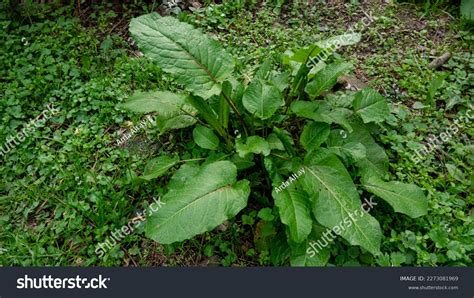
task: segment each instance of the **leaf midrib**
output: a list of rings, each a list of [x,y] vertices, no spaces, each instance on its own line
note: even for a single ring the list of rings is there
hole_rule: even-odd
[[[170,160],[172,161],[169,161],[163,166],[159,168],[152,171],[151,173],[143,175],[142,178],[145,179],[155,175],[155,173],[160,172],[167,168],[171,168],[173,166],[178,162],[174,160]],[[151,178],[149,179],[154,179],[152,178]]]
[[[157,228],[164,226],[172,219],[187,208],[194,205],[196,203],[200,201],[198,200],[205,198],[205,197],[223,189],[232,187],[232,183],[228,184],[227,184],[212,191],[204,194],[195,198],[192,202],[186,205],[182,208],[173,213],[170,217],[161,224],[159,224]]]
[[[381,103],[382,102],[383,104],[383,101],[382,100],[378,100],[376,101],[371,103],[367,105],[356,110],[356,113],[366,112],[366,110]]]
[[[421,203],[420,202],[409,196],[403,196],[395,192],[382,188],[378,186],[372,185],[374,184],[367,183],[366,187],[377,189],[382,192],[386,194],[393,195],[401,202],[400,198],[401,199],[406,198],[410,201],[414,203],[415,205],[419,205]],[[405,211],[391,204],[390,205],[397,211]],[[409,210],[410,212],[408,213],[413,214],[412,210],[410,208]],[[385,200],[389,203],[391,203],[387,200]]]
[[[313,174],[318,181],[331,193],[332,193],[336,200],[339,204],[342,210],[343,209],[346,213],[347,215],[348,211],[341,202],[335,192],[330,189],[323,180],[320,179],[316,173],[311,170],[311,168],[307,167],[306,167],[309,171],[309,172]],[[365,238],[367,239],[368,243],[372,243],[371,242],[370,238],[364,233],[362,229],[361,229],[357,226],[356,221],[355,221],[351,219],[353,218],[349,217],[351,221],[352,221],[354,225]]]
[[[296,231],[299,240],[299,231],[298,226],[301,226],[297,223],[301,222],[296,219],[301,217],[297,216],[296,204],[296,200],[293,200],[292,194],[293,190],[289,189],[287,190],[283,190],[287,192],[290,199],[292,208],[290,209],[293,211],[293,215],[294,215]],[[295,198],[297,195],[299,194],[295,194]]]
[[[144,25],[148,27],[149,29],[154,30],[159,33],[170,41],[177,46],[191,58],[198,66],[204,70],[214,83],[218,83],[217,78],[215,78],[207,67],[205,66],[195,57],[182,45],[176,41],[175,41],[158,29],[161,27],[156,22],[156,20],[153,20],[157,26],[157,28],[152,28],[145,23],[141,23]],[[193,28],[193,30],[197,30],[195,29]]]

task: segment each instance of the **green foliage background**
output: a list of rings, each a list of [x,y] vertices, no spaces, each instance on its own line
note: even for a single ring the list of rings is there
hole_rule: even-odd
[[[180,133],[181,143],[171,134],[160,136],[157,129],[150,128],[120,149],[112,145],[120,134],[140,122],[141,117],[116,107],[137,90],[177,90],[178,86],[153,63],[136,55],[124,36],[109,29],[117,16],[109,7],[99,7],[90,18],[94,26],[85,26],[83,21],[73,16],[74,8],[32,7],[15,19],[4,13],[0,25],[0,65],[0,141],[17,132],[24,123],[35,117],[51,102],[60,108],[60,113],[4,157],[0,163],[0,265],[57,265],[197,265],[203,262],[245,266],[275,264],[283,260],[274,260],[260,239],[266,237],[265,232],[255,239],[255,231],[266,231],[259,221],[275,215],[263,198],[217,230],[182,243],[162,246],[146,239],[141,230],[129,236],[100,260],[95,254],[96,244],[103,241],[111,232],[127,223],[137,210],[145,208],[157,197],[165,193],[163,187],[134,179],[143,171],[148,160],[165,152],[177,152],[189,159],[201,158],[204,152],[192,142],[192,133]],[[368,78],[372,87],[381,87],[392,104],[392,119],[378,138],[388,151],[392,178],[406,182],[415,182],[428,191],[429,207],[428,216],[414,219],[392,212],[390,205],[384,205],[373,214],[380,222],[383,233],[381,249],[383,254],[377,258],[339,239],[330,250],[330,263],[340,266],[457,265],[472,265],[474,227],[473,222],[472,168],[474,153],[471,143],[473,128],[469,126],[445,145],[442,152],[433,152],[422,164],[414,164],[409,158],[428,134],[440,131],[465,112],[472,101],[472,34],[454,21],[439,22],[437,13],[419,10],[428,26],[426,31],[412,31],[407,38],[438,53],[451,49],[455,53],[443,71],[449,74],[436,94],[437,106],[431,106],[426,100],[428,84],[438,73],[424,69],[431,59],[413,48],[399,52],[395,37],[377,38],[377,32],[383,32],[397,22],[397,14],[404,8],[391,5],[368,31],[360,45],[362,49],[369,44],[376,49],[366,60],[355,55],[361,48],[350,47],[337,54],[353,61]],[[266,56],[278,61],[279,54],[291,47],[307,45],[316,39],[344,33],[343,26],[326,27],[317,22],[327,14],[335,14],[331,9],[321,12],[304,8],[283,8],[283,16],[270,8],[244,7],[235,2],[225,2],[221,5],[212,5],[178,17],[199,27],[221,41],[237,60],[237,68],[244,73],[253,74]],[[127,17],[149,12],[153,7],[140,4],[125,11]],[[438,29],[447,33],[446,41],[433,43],[430,33]],[[361,8],[355,4],[349,8],[356,13]],[[249,180],[263,178],[249,176]]]

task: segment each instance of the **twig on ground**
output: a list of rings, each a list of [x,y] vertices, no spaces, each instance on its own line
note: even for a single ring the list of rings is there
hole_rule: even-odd
[[[429,63],[428,68],[431,69],[436,69],[446,63],[451,57],[452,56],[450,52],[446,52],[441,56],[437,58],[436,58],[431,62]]]

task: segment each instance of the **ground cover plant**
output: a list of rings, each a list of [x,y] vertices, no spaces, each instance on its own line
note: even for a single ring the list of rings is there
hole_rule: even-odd
[[[472,176],[472,84],[472,33],[461,7],[440,3],[432,10],[410,4],[385,4],[381,7],[363,3],[337,1],[309,6],[303,4],[226,1],[220,4],[204,3],[190,10],[185,6],[167,18],[151,13],[157,9],[153,4],[124,5],[121,11],[105,5],[91,8],[95,14],[75,12],[77,7],[32,6],[15,17],[2,15],[2,53],[0,137],[6,143],[52,103],[60,111],[2,157],[0,191],[0,265],[222,265],[226,266],[279,265],[395,266],[404,265],[472,265]],[[110,246],[105,240],[129,223],[141,223]],[[453,58],[436,69],[427,67],[433,59],[449,51]],[[306,63],[327,48],[324,61],[316,65]],[[343,45],[336,49],[327,47],[336,39]],[[361,21],[367,14],[373,19],[367,27]],[[153,208],[158,196],[163,204]],[[440,137],[447,131],[451,137]]]

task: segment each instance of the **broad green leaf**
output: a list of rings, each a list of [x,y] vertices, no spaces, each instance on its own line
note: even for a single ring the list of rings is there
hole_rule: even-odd
[[[320,70],[326,65],[323,61],[327,59],[331,55],[334,53],[335,48],[330,48],[329,45],[326,49],[315,44],[304,47],[288,50],[283,54],[282,59],[283,64],[289,65],[292,70],[292,75],[295,76],[295,80],[299,86],[299,81],[309,72],[311,75]],[[297,85],[293,85],[294,87]]]
[[[350,63],[342,62],[337,62],[328,65],[317,73],[314,77],[306,86],[305,91],[313,98],[320,95],[322,92],[330,90],[337,82],[337,78],[350,70],[352,66]]]
[[[341,148],[342,152],[351,157],[353,161],[357,162],[363,160],[367,158],[367,151],[364,145],[359,142],[351,142],[344,144]]]
[[[153,92],[137,92],[128,98],[126,102],[120,105],[122,107],[133,112],[140,113],[144,113],[157,112],[159,115],[162,114],[176,113],[180,108],[186,104],[185,95],[177,94],[167,91],[157,91]]]
[[[313,228],[307,239],[301,243],[297,244],[290,242],[291,251],[290,258],[290,262],[291,266],[296,267],[306,267],[325,266],[329,260],[330,254],[330,245],[324,246],[318,245],[321,241],[325,228],[317,224],[313,224]]]
[[[168,156],[164,155],[166,156],[161,156],[153,159],[149,161],[145,167],[143,175],[139,177],[145,180],[151,180],[161,176],[167,172],[170,168],[176,165],[179,161],[179,157],[177,156],[172,157]]]
[[[366,151],[366,158],[361,159],[356,162],[357,166],[361,169],[362,172],[370,172],[373,176],[385,177],[388,173],[388,157],[385,152],[384,149],[377,144],[364,124],[359,121],[353,121],[350,123],[354,130],[352,133],[347,134],[344,139],[342,135],[337,135],[331,140],[337,139],[341,142],[345,144],[350,143],[361,143],[365,147]],[[332,142],[328,145],[332,146],[334,142]]]
[[[195,176],[199,171],[200,170],[200,166],[196,163],[186,163],[181,166],[174,174],[171,178],[169,183],[168,186],[169,189],[181,187],[189,178]]]
[[[233,72],[234,65],[232,56],[222,49],[219,43],[188,24],[171,17],[162,17],[156,13],[151,13],[132,19],[130,26],[130,31],[140,50],[146,56],[151,58],[165,71],[174,75],[178,82],[191,92],[206,99],[213,95],[219,94],[221,90],[220,83],[226,79]]]
[[[290,247],[287,240],[287,235],[286,237],[285,233],[281,232],[274,236],[270,244],[270,259],[271,263],[275,266],[282,266],[286,264],[287,264],[287,259],[289,258],[290,254]]]
[[[191,126],[196,123],[196,119],[188,115],[179,115],[175,117],[170,117],[166,119],[164,119],[160,117],[156,119],[157,125],[161,133],[174,129],[178,129],[187,127]]]
[[[353,33],[351,34],[347,34],[335,36],[312,45],[302,48],[286,51],[283,57],[283,63],[290,65],[293,71],[293,75],[295,76],[293,87],[293,92],[304,89],[307,74],[309,79],[313,78],[316,73],[323,69],[326,65],[325,61],[341,46],[350,45],[354,44],[360,41],[360,33]]]
[[[292,50],[287,50],[283,53],[282,58],[282,60],[283,64],[290,65],[290,67],[292,62],[296,63],[300,65],[307,62],[309,57],[313,57],[318,55],[320,53],[321,49],[321,48],[314,44],[305,47],[290,49]],[[299,66],[295,69],[298,70]]]
[[[197,115],[197,110],[189,104],[187,103],[186,96],[165,91],[159,91],[155,92],[140,92],[136,93],[129,98],[126,103],[122,104],[121,106],[126,109],[134,112],[141,113],[157,112],[155,119],[156,124],[162,133],[163,132],[172,129],[184,128],[195,124],[196,120],[193,116]]]
[[[307,199],[307,195],[304,191],[295,189],[295,188],[291,186],[279,191],[273,190],[272,195],[275,200],[275,204],[278,208],[281,220],[289,229],[290,238],[297,243],[303,242],[307,237],[311,231],[312,227],[312,220],[310,214],[310,207],[309,202]]]
[[[301,166],[302,162],[301,158],[297,157],[293,157],[285,153],[278,152],[278,153],[267,156],[264,160],[264,165],[267,172],[272,181],[281,183],[285,180],[291,182],[295,181],[300,176],[304,174],[304,170]],[[283,174],[287,178],[282,177]]]
[[[291,106],[291,110],[298,116],[306,118],[311,119],[318,122],[324,122],[330,124],[336,123],[340,125],[350,132],[352,132],[352,128],[348,119],[349,119],[353,112],[345,108],[334,108],[329,105],[326,101],[317,101],[297,101],[293,102]]]
[[[291,104],[291,108],[292,112],[296,114],[297,116],[306,118],[314,120],[314,119],[319,117],[319,115],[317,112],[322,106],[324,104],[323,101],[295,101]]]
[[[240,157],[243,158],[248,154],[253,153],[258,154],[262,154],[266,156],[270,154],[270,146],[268,142],[266,140],[259,136],[250,136],[252,137],[248,137],[245,144],[241,138],[236,139],[236,150]]]
[[[187,100],[199,113],[200,117],[204,119],[210,126],[222,136],[227,135],[221,123],[218,119],[216,112],[212,108],[209,103],[200,97],[190,95]]]
[[[325,142],[329,135],[330,131],[330,127],[328,124],[320,122],[312,122],[304,127],[304,128],[300,138],[301,145],[308,151],[314,150],[318,148],[321,144]]]
[[[245,87],[243,83],[239,81],[232,77],[227,81],[231,84],[232,88],[232,92],[233,93],[229,94],[229,89],[230,88],[226,87],[226,83],[224,81],[223,88],[223,93],[228,94],[231,99],[235,104],[237,108],[238,111],[242,114],[246,115],[246,111],[243,105],[242,101],[243,95],[245,91]]]
[[[308,266],[325,266],[330,258],[330,247],[328,244],[325,248],[323,245],[318,245],[323,235],[325,228],[317,224],[313,224],[313,227],[311,232],[307,239],[300,244],[290,243],[291,251],[290,258],[290,262],[291,266],[299,267]]]
[[[292,73],[294,77],[290,95],[298,95],[299,100],[304,97],[304,92],[307,82],[313,78],[317,73],[324,69],[327,65],[325,62],[335,51],[337,47],[331,47],[323,48],[315,44],[307,47],[296,49],[294,51],[288,51],[286,56],[283,56],[283,63],[291,65],[293,71]]]
[[[254,154],[247,154],[244,158],[240,157],[237,153],[232,156],[231,161],[236,165],[238,170],[243,170],[251,167],[255,165],[255,164],[254,160],[253,162]]]
[[[338,124],[348,131],[348,132],[352,132],[353,128],[350,124],[349,118],[351,117],[352,113],[349,109],[343,108],[336,108],[328,109],[324,108],[319,111],[319,114],[316,121],[320,121],[325,122],[329,124],[333,123]]]
[[[333,52],[326,50],[323,54],[323,49],[314,44],[306,47],[288,50],[283,54],[283,63],[288,65],[292,68],[293,82],[290,91],[290,95],[296,95],[300,98],[304,96],[304,91],[307,81],[314,76],[315,73],[324,68],[326,64],[315,57],[320,57],[322,54],[329,55]]]
[[[269,134],[266,140],[267,141],[269,145],[271,150],[275,149],[276,150],[284,151],[285,149],[283,142],[281,141],[275,133],[270,133],[272,134]]]
[[[344,173],[347,171],[344,165],[330,149],[326,148],[319,148],[319,150],[312,151],[307,153],[304,158],[303,162],[305,166],[317,164],[324,164],[328,162],[328,161],[332,161],[332,166],[339,172]],[[306,186],[305,190],[311,194],[317,194],[309,191],[314,188]]]
[[[261,119],[266,119],[272,116],[284,103],[284,101],[281,92],[274,86],[267,84],[262,81],[257,79],[252,82],[247,88],[243,96],[243,105],[250,113],[255,115]]]
[[[308,79],[308,75],[310,71],[310,69],[306,63],[304,63],[299,65],[299,69],[297,69],[296,73],[294,76],[292,84],[290,90],[290,95],[294,96],[298,96],[298,98],[302,98],[304,95],[304,90],[307,84]]]
[[[279,73],[271,76],[270,80],[273,85],[281,92],[282,92],[288,87],[289,83],[289,73],[285,72],[281,73]]]
[[[327,150],[320,150],[312,155],[313,158],[306,160],[307,164],[305,174],[301,183],[305,189],[311,196],[314,203],[314,213],[317,221],[345,239],[352,245],[358,245],[364,248],[373,254],[380,254],[380,244],[382,235],[379,223],[371,216],[362,209],[359,195],[351,177],[343,165],[336,156],[327,152]]]
[[[385,98],[376,91],[370,88],[366,88],[356,93],[355,98],[353,102],[353,107],[355,111],[362,119],[364,123],[374,122],[378,123],[383,121],[387,119],[390,114],[389,108]]]
[[[145,233],[148,237],[162,244],[169,244],[189,239],[199,234],[212,230],[226,220],[233,217],[245,207],[250,193],[249,181],[245,180],[236,181],[237,169],[230,161],[218,161],[202,167],[196,172],[187,170],[188,173],[194,174],[187,177],[182,184],[174,183],[162,200],[166,204],[146,219]]]
[[[111,37],[110,36],[106,36],[108,37],[101,43],[100,48],[103,53],[106,54],[112,46],[113,45],[113,41]]]
[[[443,85],[444,81],[448,76],[450,74],[446,73],[442,73],[434,78],[431,82],[428,88],[428,92],[427,97],[428,101],[433,105],[435,104],[435,102],[434,98],[437,91]]]
[[[211,150],[215,150],[217,149],[219,145],[219,141],[218,137],[214,134],[212,130],[208,128],[201,125],[198,125],[194,128],[193,133],[193,138],[195,143],[202,148]]]
[[[285,130],[280,128],[274,127],[273,131],[278,137],[280,139],[284,146],[286,151],[291,155],[293,156],[295,154],[294,151],[293,147],[294,143],[293,139],[292,139],[290,134]]]
[[[143,113],[156,112],[160,116],[166,116],[178,114],[183,109],[191,113],[196,113],[196,110],[192,106],[187,103],[185,94],[177,94],[167,91],[156,91],[154,92],[137,92],[128,98],[126,102],[119,105],[123,108],[138,113]]]
[[[363,160],[367,158],[367,152],[365,146],[363,145],[359,142],[349,142],[351,143],[341,144],[341,146],[332,146],[328,147],[329,150],[334,153],[341,157],[345,160],[348,160],[354,162],[358,162]]]
[[[413,218],[414,218],[427,214],[428,201],[424,194],[423,190],[415,185],[392,181],[390,182],[385,182],[373,176],[370,176],[363,180],[363,185],[366,190],[374,194],[388,202],[394,209],[397,212],[403,213]]]

